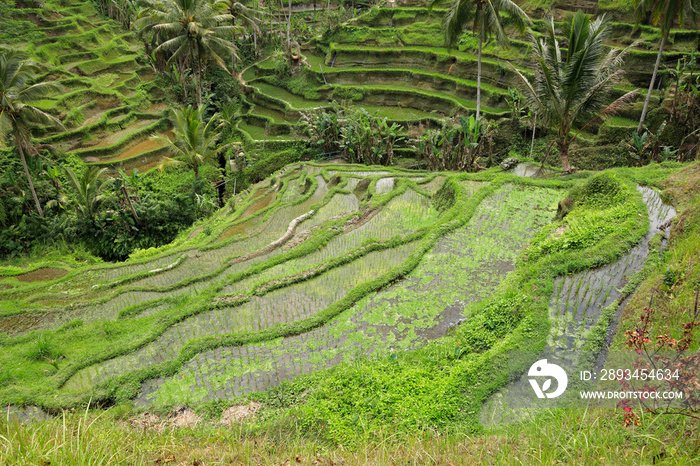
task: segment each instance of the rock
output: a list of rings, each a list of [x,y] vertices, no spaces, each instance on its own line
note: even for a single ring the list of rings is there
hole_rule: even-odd
[[[500,164],[503,170],[509,170],[517,165],[521,161],[517,158],[513,157],[509,157],[502,161]]]

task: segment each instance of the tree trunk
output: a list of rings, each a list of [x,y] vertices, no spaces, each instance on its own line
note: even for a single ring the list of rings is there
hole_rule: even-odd
[[[236,60],[235,47],[235,34],[232,29],[232,45],[233,49],[232,54],[232,65],[231,74],[234,75],[235,73]],[[235,28],[235,18],[236,17],[232,17],[231,24],[232,24],[232,28]],[[231,10],[230,12],[233,16],[233,11]]]
[[[292,5],[292,0],[289,0],[288,4],[289,6],[288,14],[287,29],[287,47],[289,50],[290,44],[290,37],[291,25]]]
[[[562,163],[562,169],[564,173],[571,173],[571,168],[569,162],[568,156],[569,146],[565,140],[560,140],[557,144],[559,149]]]
[[[647,111],[656,78],[662,56],[663,50],[669,31],[666,31],[662,38],[659,49],[651,80],[648,91],[642,111],[639,123],[637,130],[637,134],[641,134]]]
[[[190,48],[190,56],[193,62],[191,66],[192,68],[197,67],[197,75],[196,84],[197,92],[198,104],[200,107],[202,103],[201,88],[201,58],[199,55],[199,50],[197,50],[197,57],[194,56],[194,51]]]
[[[202,61],[200,55],[198,51],[198,105],[201,106],[202,104]]]
[[[530,158],[532,158],[534,147],[535,134],[537,121],[537,114],[535,111],[533,126],[532,132],[533,131],[531,142],[530,154]]]
[[[39,202],[28,168],[26,161],[24,152],[22,148],[22,142],[23,138],[20,135],[19,129],[15,129],[14,133],[22,164],[35,204],[37,210],[39,215],[43,217],[43,211]]]
[[[477,80],[477,96],[476,117],[478,121],[480,114],[480,99],[481,81],[482,63],[481,59],[482,53],[482,38],[481,31],[479,31],[478,57]]]
[[[257,38],[257,11],[259,6],[258,4],[258,0],[254,0],[254,6],[253,19],[255,23],[256,27],[253,28],[254,51],[254,53],[257,58],[258,53]]]
[[[138,216],[132,203],[127,189],[125,185],[123,183],[121,187],[122,188],[122,192],[125,198],[125,199],[129,206],[133,216],[137,224],[140,223]]]
[[[182,87],[183,91],[184,98],[183,102],[188,100],[188,95],[187,88],[185,80],[185,60],[181,57],[179,57],[179,60],[178,73],[180,77],[181,82],[180,83]]]

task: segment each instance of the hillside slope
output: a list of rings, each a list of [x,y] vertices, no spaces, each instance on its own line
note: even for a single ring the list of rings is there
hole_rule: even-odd
[[[100,17],[90,1],[75,0],[65,1],[49,0],[42,4],[29,2],[12,2],[4,8],[0,26],[7,29],[22,28],[27,21],[31,22],[31,31],[3,39],[6,46],[25,50],[45,70],[39,79],[56,81],[65,90],[60,94],[40,102],[38,107],[60,118],[67,127],[67,132],[35,132],[37,143],[47,145],[58,151],[76,155],[86,163],[115,168],[147,170],[159,162],[163,156],[162,146],[147,139],[151,134],[165,132],[170,125],[165,117],[165,105],[158,102],[163,98],[162,91],[152,85],[155,74],[142,55],[143,47],[132,32],[124,30],[117,22]]]

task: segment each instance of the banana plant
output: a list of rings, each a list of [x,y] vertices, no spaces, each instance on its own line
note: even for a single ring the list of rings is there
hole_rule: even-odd
[[[649,134],[647,130],[641,135],[635,132],[632,136],[632,144],[627,142],[625,143],[628,147],[630,149],[629,153],[631,158],[637,163],[637,165],[641,166],[643,162],[643,156],[646,149],[648,149],[647,145],[647,141],[649,138]]]
[[[384,138],[386,150],[385,151],[385,157],[382,161],[382,165],[390,165],[393,163],[394,149],[394,145],[406,139],[401,134],[401,126],[396,123],[388,124],[386,118],[379,120],[379,127],[381,136]]]

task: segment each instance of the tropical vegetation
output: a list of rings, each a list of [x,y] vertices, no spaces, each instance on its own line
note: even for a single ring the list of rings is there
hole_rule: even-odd
[[[613,367],[616,355],[650,354],[661,347],[674,357],[655,361],[666,366],[697,364],[699,231],[700,77],[697,52],[700,30],[686,29],[697,5],[610,0],[595,2],[420,1],[260,2],[256,0],[8,0],[0,3],[0,400],[9,410],[0,417],[0,464],[534,464],[690,464],[698,462],[699,370],[687,370],[673,385],[692,394],[679,409],[624,400],[610,405],[580,402],[577,380],[554,407],[525,415],[512,391],[532,392],[524,374],[543,352],[550,358],[562,353],[582,370]],[[651,77],[655,90],[646,110],[636,88],[647,88]],[[623,387],[648,391],[660,388],[628,381]]]
[[[183,165],[193,169],[195,180],[199,175],[199,169],[214,157],[217,151],[216,142],[221,135],[216,131],[220,128],[215,126],[220,118],[217,113],[204,122],[204,116],[206,108],[202,106],[196,108],[189,106],[182,109],[173,109],[172,114],[173,131],[174,141],[168,136],[153,136],[153,140],[163,142],[178,159],[166,157],[160,165],[161,170],[167,167]]]
[[[663,54],[664,48],[670,32],[676,21],[681,25],[685,24],[686,20],[691,24],[697,24],[700,17],[700,3],[696,0],[635,0],[635,4],[637,17],[637,24],[641,23],[644,19],[650,16],[653,24],[660,26],[661,39],[657,56],[648,90],[646,95],[637,130],[637,134],[642,134],[643,129],[648,107],[654,87],[657,81],[657,75]]]
[[[494,36],[499,44],[504,45],[508,44],[508,37],[505,31],[502,14],[505,13],[510,21],[518,30],[523,31],[530,20],[520,7],[510,0],[491,0],[485,1],[463,0],[452,0],[450,7],[443,20],[443,27],[445,40],[448,50],[455,46],[462,34],[464,27],[471,23],[472,32],[478,37],[477,62],[476,119],[480,118],[481,96],[482,50],[483,43]]]
[[[61,90],[60,86],[53,82],[34,82],[39,69],[38,65],[25,54],[15,51],[1,51],[0,56],[0,131],[2,135],[1,142],[13,137],[21,160],[23,168],[38,214],[43,217],[43,210],[38,199],[27,164],[27,155],[37,157],[38,153],[31,141],[30,127],[34,124],[55,125],[62,128],[62,123],[58,119],[34,106],[37,101],[52,93],[57,93]]]
[[[563,33],[567,40],[567,50],[563,51],[555,34],[554,21],[550,20],[545,38],[530,37],[536,63],[534,80],[529,79],[516,68],[515,71],[524,83],[523,91],[530,105],[545,123],[552,127],[557,133],[556,143],[561,157],[563,171],[567,173],[571,171],[568,157],[569,147],[581,130],[596,119],[603,119],[619,112],[622,106],[629,103],[637,94],[639,90],[631,90],[606,106],[607,93],[623,72],[623,65],[628,49],[616,49],[606,50],[603,44],[609,30],[603,15],[592,21],[583,12],[579,12],[563,24]]]

